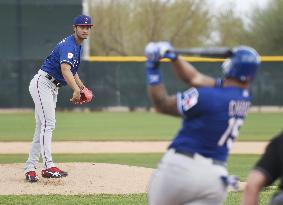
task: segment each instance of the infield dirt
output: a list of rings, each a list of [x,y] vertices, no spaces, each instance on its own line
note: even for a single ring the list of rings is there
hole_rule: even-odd
[[[97,163],[60,163],[58,166],[69,173],[68,177],[60,179],[45,179],[40,176],[41,167],[38,167],[37,172],[40,180],[36,183],[29,183],[25,181],[23,171],[24,163],[19,164],[0,164],[0,171],[2,175],[0,179],[0,195],[20,195],[24,194],[35,195],[39,194],[44,195],[54,194],[65,195],[101,194],[123,194],[146,193],[149,180],[154,169],[141,167],[113,164]],[[153,153],[164,152],[170,142],[53,142],[53,153]],[[267,142],[236,142],[232,149],[232,153],[261,154],[264,150]],[[30,142],[0,142],[0,154],[17,153],[28,153]],[[243,182],[240,187],[244,187]]]
[[[40,177],[40,172],[41,168],[39,168],[37,172],[39,175],[39,181],[35,183],[26,182],[24,178],[23,168],[24,164],[4,164],[0,165],[0,171],[3,175],[0,179],[0,195],[21,195],[25,194],[32,195],[47,195],[51,194],[68,195],[103,194],[101,193],[110,194],[121,194],[146,193],[147,185],[149,179],[154,169],[116,164],[92,163],[62,163],[57,165],[64,170],[68,171],[69,175],[68,177],[57,179],[48,179]]]
[[[102,142],[100,141],[66,141],[62,142],[52,142],[52,153],[161,153],[165,152],[170,142],[168,141],[121,141]],[[232,147],[231,152],[233,154],[262,154],[268,142],[235,142]],[[28,153],[32,142],[0,142],[0,154],[18,154],[22,153],[24,154]]]

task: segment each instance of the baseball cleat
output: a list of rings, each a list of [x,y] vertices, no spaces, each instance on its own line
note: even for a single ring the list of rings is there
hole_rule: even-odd
[[[33,182],[37,182],[38,180],[38,178],[35,171],[30,171],[25,174],[26,178],[27,181],[33,183]]]
[[[68,173],[59,169],[60,168],[54,167],[49,168],[44,170],[42,170],[42,177],[47,178],[60,178],[68,176]]]

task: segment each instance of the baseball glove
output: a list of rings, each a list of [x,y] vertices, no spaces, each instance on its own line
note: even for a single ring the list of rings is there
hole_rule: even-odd
[[[81,90],[80,95],[81,93],[80,101],[77,103],[82,104],[87,103],[91,102],[91,101],[93,97],[93,92],[89,89],[85,87],[82,89]]]

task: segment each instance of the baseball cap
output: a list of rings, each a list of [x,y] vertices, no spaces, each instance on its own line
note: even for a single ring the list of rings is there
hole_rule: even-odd
[[[93,24],[91,22],[91,17],[90,17],[86,15],[78,15],[80,16],[76,16],[73,21],[73,25],[86,26],[93,26]]]

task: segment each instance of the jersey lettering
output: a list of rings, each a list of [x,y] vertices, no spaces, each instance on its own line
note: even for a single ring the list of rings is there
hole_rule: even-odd
[[[229,116],[231,117],[228,122],[228,126],[224,133],[218,142],[218,146],[223,146],[227,141],[227,146],[229,150],[230,149],[233,141],[233,139],[234,141],[239,134],[239,131],[240,127],[243,123],[243,119],[242,118],[238,118],[235,116],[241,117],[245,117],[249,108],[250,104],[250,102],[248,101],[239,101],[231,100],[229,104]]]
[[[246,101],[236,101],[232,100],[229,104],[229,116],[242,116],[242,117],[246,116],[248,110],[250,106],[250,102]]]
[[[240,127],[243,123],[243,119],[239,118],[230,118],[228,122],[228,126],[226,130],[218,142],[218,146],[223,146],[227,140],[227,145],[228,149],[230,149],[232,144],[233,140],[235,140],[239,134],[239,131]]]

